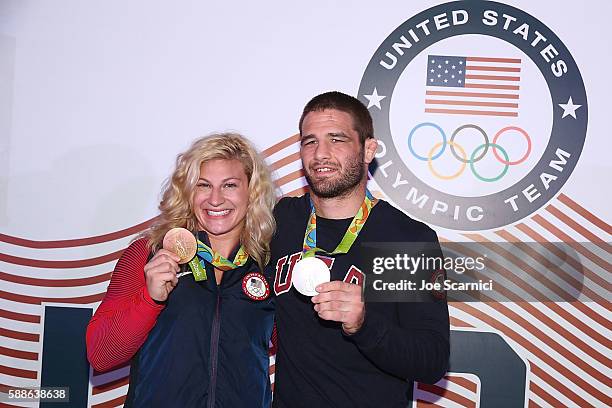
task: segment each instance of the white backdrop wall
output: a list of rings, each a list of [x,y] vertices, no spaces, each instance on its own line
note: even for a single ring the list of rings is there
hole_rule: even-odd
[[[0,0],[0,234],[0,270],[2,274],[0,331],[0,384],[15,386],[40,384],[40,340],[23,340],[12,332],[40,335],[40,322],[11,319],[11,313],[41,316],[41,302],[51,300],[95,306],[103,294],[116,256],[66,267],[36,261],[84,260],[115,253],[125,247],[131,233],[81,244],[78,240],[131,228],[155,217],[161,183],[170,174],[175,158],[194,138],[216,131],[235,130],[248,136],[262,151],[294,135],[303,105],[314,95],[333,88],[356,96],[364,73],[374,53],[391,32],[413,16],[442,2],[432,1],[318,1],[306,3],[264,2]],[[453,328],[468,327],[502,334],[520,356],[541,370],[528,374],[528,406],[602,406],[610,403],[609,359],[610,316],[609,287],[598,290],[605,302],[586,302],[578,306],[562,304],[553,310],[539,303],[530,308],[452,305]],[[612,4],[604,0],[574,2],[511,0],[504,2],[531,15],[550,28],[568,48],[582,75],[588,100],[588,131],[578,165],[551,204],[593,234],[587,236],[568,220],[552,216],[545,206],[506,229],[525,224],[551,240],[564,240],[541,225],[539,214],[575,241],[601,240],[610,243],[610,221],[609,96],[612,90],[606,69],[612,64],[609,26]],[[580,374],[593,388],[577,383],[570,375],[531,351],[529,345],[544,350],[539,353],[564,362],[574,351],[571,341],[555,336],[555,326],[544,326],[543,338],[531,334],[528,327],[513,319],[512,310],[538,326],[540,313],[548,316],[589,347],[584,366],[578,363]],[[434,391],[422,391],[422,399],[444,406],[472,406],[478,399],[478,390],[451,376]],[[93,389],[89,404],[120,405],[126,390],[127,367],[92,382]],[[609,285],[609,253],[604,248],[601,262],[592,268]],[[287,194],[305,184],[302,178],[288,176],[280,191]],[[436,228],[442,237],[479,240],[457,230]],[[271,163],[298,151],[293,142],[268,158]],[[278,178],[292,174],[301,167],[294,161],[275,170]],[[61,287],[35,280],[90,279],[94,279]],[[472,402],[443,396],[446,388]],[[105,392],[95,388],[116,380],[118,385]],[[492,231],[479,231],[479,237],[500,237]]]

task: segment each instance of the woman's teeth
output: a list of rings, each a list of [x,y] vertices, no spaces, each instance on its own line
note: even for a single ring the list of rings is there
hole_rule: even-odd
[[[207,210],[207,214],[210,216],[222,216],[226,215],[230,212],[229,208],[228,210],[212,211],[214,210]]]

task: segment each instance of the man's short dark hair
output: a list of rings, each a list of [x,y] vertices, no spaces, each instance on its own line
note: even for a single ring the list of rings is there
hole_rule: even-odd
[[[331,91],[315,96],[306,104],[299,122],[299,127],[300,135],[302,132],[302,125],[305,117],[309,112],[322,111],[332,109],[344,112],[349,114],[353,121],[353,128],[358,133],[361,144],[363,145],[366,139],[374,137],[372,118],[367,108],[355,97],[336,91]]]

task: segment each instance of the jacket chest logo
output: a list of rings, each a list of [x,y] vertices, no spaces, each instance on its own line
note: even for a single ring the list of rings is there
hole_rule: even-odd
[[[259,301],[264,300],[269,297],[270,293],[270,288],[268,283],[265,277],[261,273],[255,272],[251,272],[244,276],[242,280],[242,289],[244,294],[253,300]]]

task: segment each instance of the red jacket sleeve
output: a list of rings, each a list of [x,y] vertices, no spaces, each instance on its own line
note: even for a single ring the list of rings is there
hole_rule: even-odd
[[[145,282],[144,269],[149,253],[146,240],[141,239],[132,243],[124,252],[117,263],[110,282],[106,295],[88,325],[86,334],[87,358],[96,371],[106,371],[131,359],[145,341],[150,330],[154,327],[157,317],[163,308],[152,300],[148,293]]]

